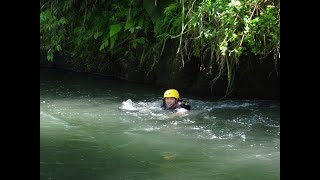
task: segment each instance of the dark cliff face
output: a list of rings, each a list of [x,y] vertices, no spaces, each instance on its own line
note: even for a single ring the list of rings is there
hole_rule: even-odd
[[[191,93],[203,96],[214,97],[212,98],[218,99],[225,96],[227,87],[227,75],[222,76],[212,85],[212,81],[217,75],[219,71],[217,67],[213,67],[210,72],[208,68],[200,70],[200,65],[199,60],[193,59],[189,61],[186,61],[184,67],[181,67],[180,61],[167,61],[163,60],[159,62],[159,65],[155,72],[156,80],[155,85],[166,88],[175,88],[183,90],[183,92]],[[280,73],[279,62],[277,65],[271,57],[261,60],[258,57],[248,56],[240,59],[235,78],[233,91],[228,96],[229,98],[250,99],[273,99],[280,100]]]
[[[275,99],[280,100],[280,70],[275,70],[273,62],[264,62],[266,63],[256,64],[254,70],[248,71],[240,71],[237,76],[236,81],[236,90],[235,95],[242,97],[249,97],[257,99]]]
[[[271,55],[264,59],[260,59],[256,57],[252,56],[248,56],[241,59],[241,64],[236,76],[235,85],[236,89],[235,94],[236,96],[245,97],[250,97],[256,99],[275,99],[280,100],[280,63],[278,59],[277,64]]]
[[[208,73],[208,69],[202,70],[200,72],[200,66],[199,61],[193,59],[185,61],[184,67],[181,66],[181,60],[170,61],[165,58],[171,58],[167,56],[167,57],[160,60],[155,68],[153,73],[146,75],[146,73],[140,70],[136,70],[136,67],[129,67],[116,72],[92,72],[95,73],[99,73],[103,75],[114,76],[126,80],[139,83],[144,83],[153,84],[155,87],[164,89],[171,88],[175,88],[185,93],[192,94],[199,96],[210,97],[215,99],[219,99],[225,95],[227,86],[227,76],[221,76],[212,87],[210,83],[216,76],[219,70],[215,69],[212,69],[212,74]],[[261,62],[257,58],[248,57],[241,59],[236,74],[233,91],[228,96],[228,98],[245,99],[273,99],[280,100],[280,68],[275,69],[275,64],[273,60],[266,59]],[[40,55],[40,66],[72,70],[73,68],[68,61],[68,59],[58,55],[53,62],[48,62],[45,57]]]

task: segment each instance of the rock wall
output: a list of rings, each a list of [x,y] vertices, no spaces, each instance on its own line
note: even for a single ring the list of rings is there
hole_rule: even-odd
[[[156,87],[164,89],[175,88],[185,93],[194,94],[198,96],[209,97],[215,99],[219,99],[225,95],[227,84],[227,77],[224,76],[217,80],[213,86],[210,86],[210,82],[215,78],[219,70],[215,69],[212,74],[208,74],[208,70],[200,71],[200,63],[196,60],[193,59],[185,61],[184,67],[182,67],[182,61],[178,59],[177,61],[167,60],[170,56],[166,56],[161,59],[155,68],[153,73],[147,76],[145,72],[136,69],[136,67],[128,67],[117,73],[103,72],[92,72],[108,76],[112,76],[132,82],[152,84]],[[235,87],[231,94],[228,95],[229,98],[236,99],[275,99],[280,100],[280,72],[276,72],[274,67],[275,65],[273,60],[265,60],[261,63],[256,58],[248,57],[244,57],[240,62],[237,74],[235,80]],[[40,54],[40,67],[46,67],[73,70],[71,65],[65,57],[61,56],[55,56],[55,60],[52,62],[48,62],[43,54]]]

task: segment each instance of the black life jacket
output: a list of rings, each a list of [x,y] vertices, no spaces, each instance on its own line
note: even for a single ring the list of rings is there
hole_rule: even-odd
[[[181,103],[179,105],[179,107],[182,107],[190,111],[191,109],[191,107],[187,101],[180,101],[177,103]]]

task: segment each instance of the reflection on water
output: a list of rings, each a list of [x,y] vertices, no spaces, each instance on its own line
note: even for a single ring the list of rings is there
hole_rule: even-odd
[[[40,179],[279,179],[280,169],[280,106],[279,102],[265,101],[251,101],[247,100],[210,102],[193,97],[191,98],[184,94],[183,98],[188,100],[192,106],[192,111],[182,116],[177,116],[160,108],[161,98],[163,91],[146,85],[137,84],[85,74],[46,69],[42,69],[40,83]]]

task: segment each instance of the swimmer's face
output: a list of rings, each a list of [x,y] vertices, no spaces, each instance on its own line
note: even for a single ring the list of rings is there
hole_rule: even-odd
[[[170,108],[176,103],[177,99],[173,97],[169,97],[165,98],[165,101],[167,108]]]

